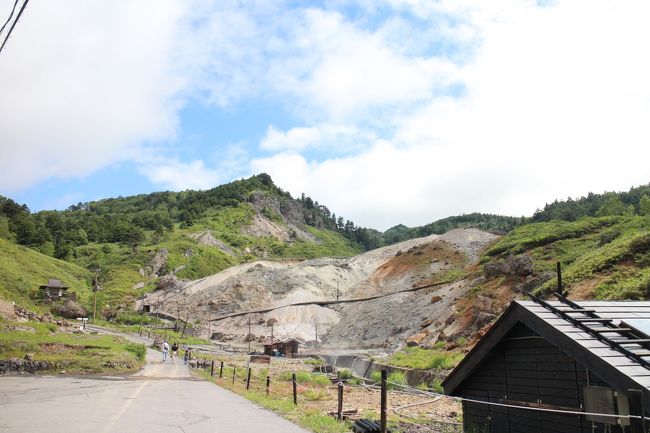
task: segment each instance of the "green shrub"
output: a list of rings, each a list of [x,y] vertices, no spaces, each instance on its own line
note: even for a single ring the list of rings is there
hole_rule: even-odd
[[[401,387],[397,385],[402,385],[406,386],[408,383],[405,373],[400,371],[394,371],[389,373],[387,377],[387,389],[400,389]],[[371,375],[371,380],[378,385],[381,381],[381,371],[376,369]]]
[[[340,379],[345,380],[347,380],[353,377],[351,370],[347,369],[341,369],[338,371]]]
[[[324,399],[327,395],[326,391],[322,389],[310,389],[301,393],[301,396],[305,399],[309,401],[319,401]]]
[[[425,349],[418,347],[407,347],[402,351],[395,353],[388,361],[389,365],[406,368],[410,368],[424,370],[448,370],[454,368],[464,355],[457,352],[447,352],[440,350]]]
[[[387,379],[387,389],[403,389],[403,386],[408,386],[408,381],[405,373],[401,371],[394,371],[389,373]]]
[[[312,373],[301,371],[296,372],[296,383],[303,384],[307,383],[317,385],[329,385],[330,381],[327,375],[318,373]],[[278,379],[282,381],[292,381],[292,372],[284,372],[278,376]]]
[[[134,353],[139,361],[143,361],[145,358],[146,352],[146,348],[144,344],[134,343],[130,342],[125,344],[125,349],[130,352]]]
[[[436,377],[430,381],[429,384],[429,388],[434,391],[438,393],[444,394],[444,390],[442,386],[442,381],[440,378]]]
[[[163,323],[160,319],[156,317],[134,312],[123,312],[125,313],[120,313],[116,316],[115,320],[118,324],[131,325],[150,325]]]

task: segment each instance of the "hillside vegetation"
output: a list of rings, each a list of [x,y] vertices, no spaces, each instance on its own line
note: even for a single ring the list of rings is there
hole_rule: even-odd
[[[80,266],[50,257],[44,255],[23,246],[16,245],[4,239],[0,239],[0,297],[9,301],[13,301],[22,305],[34,307],[38,304],[39,286],[46,283],[51,278],[58,278],[66,285],[70,287],[69,291],[76,293],[80,300],[88,301],[90,297],[90,286],[91,274]]]
[[[575,221],[553,221],[528,224],[514,230],[508,235],[502,238],[489,249],[483,259],[483,263],[504,259],[510,255],[525,253],[533,259],[535,270],[538,274],[551,273],[555,272],[555,264],[558,260],[563,266],[563,283],[576,298],[617,299],[647,299],[650,295],[650,216],[626,215],[627,216],[584,217]],[[546,293],[556,288],[556,279],[550,279],[536,288],[536,293]]]
[[[294,198],[275,186],[268,175],[262,174],[204,191],[164,192],[76,204],[64,211],[44,211],[35,213],[7,198],[0,197],[0,238],[5,249],[14,248],[16,260],[28,266],[9,266],[13,270],[2,273],[3,293],[13,298],[29,299],[33,290],[49,278],[71,279],[66,274],[72,266],[90,282],[90,275],[97,273],[102,290],[98,293],[98,310],[108,317],[115,315],[117,310],[131,308],[135,300],[159,286],[161,277],[169,275],[176,279],[193,280],[214,274],[233,265],[258,259],[303,259],[327,256],[346,257],[358,253],[362,249],[355,239],[358,228],[308,197]],[[41,266],[48,257],[61,259],[62,271]],[[87,304],[89,298],[82,296],[80,301]]]

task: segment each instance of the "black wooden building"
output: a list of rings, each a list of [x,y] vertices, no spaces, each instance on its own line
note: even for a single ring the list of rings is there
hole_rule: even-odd
[[[650,302],[625,302],[583,301],[578,304],[562,299],[559,301],[515,301],[444,381],[443,386],[447,394],[475,401],[463,401],[464,432],[524,433],[531,432],[555,433],[620,432],[639,431],[638,420],[632,419],[633,428],[628,417],[601,417],[555,413],[554,410],[627,415],[631,405],[633,414],[650,411],[650,325]],[[547,411],[514,408],[508,406],[526,406]],[[490,406],[482,402],[498,403]]]

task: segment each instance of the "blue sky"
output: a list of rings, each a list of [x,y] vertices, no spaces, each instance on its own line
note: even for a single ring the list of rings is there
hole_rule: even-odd
[[[303,192],[359,225],[385,229],[397,224],[421,225],[446,216],[475,211],[527,216],[551,200],[610,190],[621,190],[650,181],[646,167],[650,135],[650,64],[645,52],[650,31],[643,21],[650,9],[646,1],[583,0],[542,2],[530,0],[324,0],[319,2],[198,0],[127,1],[52,0],[29,5],[0,60],[0,150],[0,193],[38,210],[67,207],[78,202],[164,190],[204,189],[264,171],[296,197]],[[0,0],[0,10],[10,11],[13,1]]]

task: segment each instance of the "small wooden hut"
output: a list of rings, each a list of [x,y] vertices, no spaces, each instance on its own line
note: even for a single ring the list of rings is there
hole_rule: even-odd
[[[263,343],[264,347],[264,354],[271,356],[281,356],[291,358],[295,357],[299,352],[299,347],[302,342],[295,338],[291,338],[287,337],[289,338],[269,340]]]
[[[444,381],[443,386],[447,394],[463,398],[464,432],[501,432],[580,433],[610,432],[614,433],[645,432],[645,428],[636,424],[642,420],[626,416],[650,412],[650,302],[614,302],[596,301],[572,302],[561,297],[560,301],[515,301]],[[606,414],[599,417],[592,414]]]
[[[65,296],[67,291],[69,287],[63,285],[61,281],[57,279],[49,279],[47,284],[41,285],[39,287],[42,292],[43,297],[48,299],[55,300],[61,299]]]

